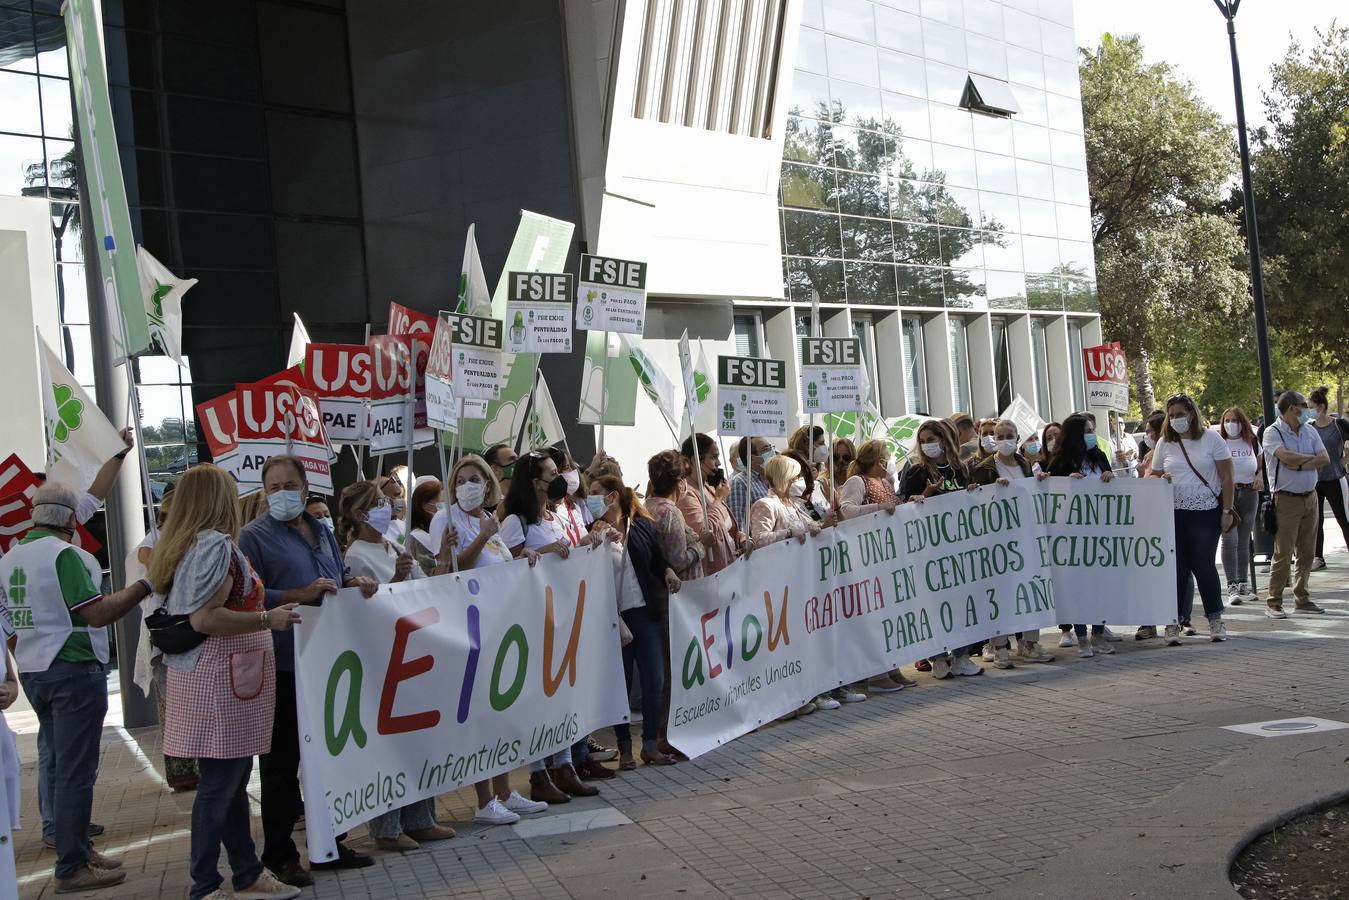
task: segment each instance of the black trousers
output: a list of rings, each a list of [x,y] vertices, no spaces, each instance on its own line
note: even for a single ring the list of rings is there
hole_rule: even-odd
[[[1329,503],[1333,515],[1340,528],[1345,541],[1349,544],[1349,517],[1346,513],[1344,498],[1338,480],[1327,480],[1317,482],[1318,507],[1315,557],[1324,558],[1324,519],[1320,512],[1324,504]]]
[[[268,753],[260,757],[261,813],[264,839],[261,860],[265,867],[274,872],[299,859],[299,853],[292,837],[294,827],[304,809],[298,776],[300,759],[294,673],[278,671],[276,675],[276,697],[271,748]]]

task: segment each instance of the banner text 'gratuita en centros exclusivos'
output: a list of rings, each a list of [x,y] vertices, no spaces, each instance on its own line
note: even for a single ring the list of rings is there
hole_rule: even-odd
[[[794,539],[767,547],[712,576],[687,582],[670,606],[671,698],[669,740],[690,757],[704,753],[796,708],[818,694],[915,661],[995,637],[1067,623],[1167,624],[1176,621],[1174,539],[1171,486],[1160,480],[1118,479],[1112,482],[1055,478],[943,495],[841,523],[800,545]]]
[[[297,635],[297,693],[309,853],[314,862],[335,858],[335,835],[384,812],[506,772],[567,747],[579,737],[628,718],[610,551],[578,549],[566,560],[547,554],[533,567],[523,560],[454,574],[383,586],[367,601],[356,588],[339,591],[317,607],[305,607]]]

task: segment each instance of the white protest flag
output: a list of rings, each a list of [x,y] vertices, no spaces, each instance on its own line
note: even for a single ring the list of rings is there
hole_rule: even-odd
[[[676,390],[673,382],[648,355],[636,340],[626,333],[619,333],[620,342],[629,355],[630,360],[639,382],[649,398],[657,405],[672,427],[683,420],[675,403]]]
[[[185,365],[182,358],[182,300],[187,291],[197,283],[197,279],[179,279],[142,246],[138,245],[136,258],[141,292],[143,299],[151,337],[157,341],[163,352],[181,366]]]
[[[564,440],[563,426],[558,416],[545,378],[540,372],[534,395],[533,406],[526,427],[526,446],[531,449],[553,445]]]
[[[93,482],[99,470],[106,461],[126,448],[119,433],[39,334],[40,363],[43,407],[47,440],[47,474],[52,480],[61,482],[79,491],[85,491]]]
[[[715,372],[710,366],[700,339],[698,346],[698,354],[694,361],[692,377],[694,388],[694,395],[690,399],[690,406],[692,410],[692,422],[694,430],[698,432],[709,433],[717,429],[717,412],[712,389],[715,382]]]
[[[492,297],[488,287],[475,239],[475,224],[470,224],[467,234],[458,290],[458,301],[455,312],[481,316],[492,316]]]
[[[298,365],[303,366],[306,355],[306,348],[311,342],[309,335],[299,316],[295,312],[292,335],[286,365],[287,369]]]

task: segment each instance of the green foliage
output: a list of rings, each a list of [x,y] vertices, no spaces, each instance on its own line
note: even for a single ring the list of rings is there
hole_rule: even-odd
[[[1266,282],[1271,326],[1294,338],[1297,344],[1339,361],[1341,377],[1349,354],[1349,329],[1344,326],[1349,299],[1349,28],[1331,25],[1308,50],[1293,41],[1284,59],[1272,68],[1272,88],[1265,101],[1270,127],[1259,135],[1253,165],[1261,243],[1266,256]]]

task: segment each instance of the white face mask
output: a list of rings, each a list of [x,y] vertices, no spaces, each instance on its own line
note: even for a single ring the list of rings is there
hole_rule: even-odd
[[[1057,439],[1048,439],[1045,443],[1045,448],[1046,452],[1053,453],[1056,447]]]
[[[470,512],[481,508],[485,495],[485,486],[482,482],[468,481],[458,485],[456,489],[456,503],[464,512]]]
[[[991,435],[985,435],[980,440],[980,447],[987,453],[995,452],[998,445],[996,439]]]
[[[922,451],[926,457],[934,459],[942,455],[942,450],[940,442],[936,441],[928,441],[921,444]]]
[[[794,481],[789,485],[788,494],[790,497],[797,498],[804,496],[804,482],[799,479]]]
[[[1016,453],[1017,447],[1017,441],[1014,439],[1004,439],[998,442],[998,448],[1001,453],[1007,456],[1012,456]]]
[[[814,448],[813,457],[813,462],[817,465],[824,465],[828,460],[829,448],[824,445],[820,445]]]
[[[1178,434],[1182,435],[1186,434],[1189,430],[1190,421],[1188,415],[1169,419],[1170,427]]]
[[[579,472],[573,469],[562,473],[564,479],[567,487],[567,491],[568,495],[573,495],[580,489],[580,477]]]
[[[1145,433],[1143,439],[1144,444],[1147,448],[1152,449],[1155,445],[1155,439],[1149,434]]]
[[[1229,438],[1237,438],[1241,433],[1241,423],[1237,422],[1225,422],[1223,427],[1226,433]]]

